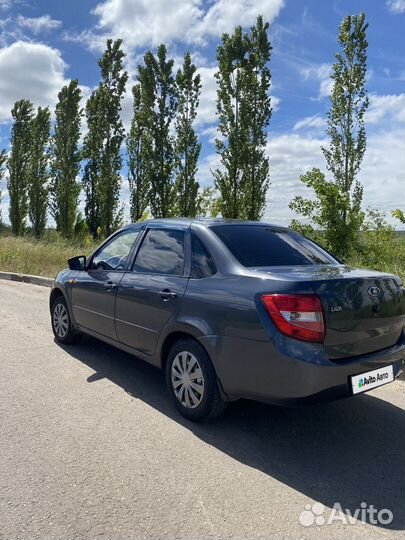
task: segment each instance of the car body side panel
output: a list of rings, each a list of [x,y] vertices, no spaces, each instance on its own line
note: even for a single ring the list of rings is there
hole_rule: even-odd
[[[159,336],[167,323],[180,307],[187,283],[187,277],[167,276],[148,274],[141,274],[133,272],[127,272],[120,284],[117,295],[115,310],[115,320],[117,339],[126,345],[151,356],[155,351]],[[177,295],[176,297],[163,299],[160,293],[166,289]]]
[[[75,319],[80,326],[97,332],[108,337],[115,339],[116,337],[114,319],[114,313],[116,293],[120,282],[124,274],[122,271],[89,270],[79,272],[72,287],[72,309]],[[111,283],[115,286],[111,288],[107,288],[107,283]]]

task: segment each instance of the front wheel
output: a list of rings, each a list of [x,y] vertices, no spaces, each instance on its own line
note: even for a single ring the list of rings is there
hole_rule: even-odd
[[[221,399],[215,372],[209,357],[203,347],[197,342],[191,339],[181,339],[172,346],[166,364],[166,383],[173,402],[180,413],[188,419],[195,421],[212,419],[220,415],[225,409],[227,404]]]
[[[64,344],[74,343],[82,336],[76,332],[73,327],[65,300],[62,296],[58,296],[55,300],[52,306],[51,317],[51,321],[53,333],[57,341]]]

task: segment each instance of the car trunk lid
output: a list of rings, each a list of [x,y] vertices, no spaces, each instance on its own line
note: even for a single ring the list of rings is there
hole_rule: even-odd
[[[390,347],[397,343],[403,331],[405,307],[405,290],[397,276],[364,270],[355,270],[343,265],[336,266],[332,265],[311,266],[300,267],[254,268],[255,272],[268,274],[277,279],[294,282],[297,292],[311,290],[320,297],[324,311],[326,330],[324,345],[330,359],[335,360],[367,354]]]

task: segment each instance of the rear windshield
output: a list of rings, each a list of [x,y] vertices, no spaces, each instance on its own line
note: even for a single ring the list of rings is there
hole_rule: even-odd
[[[309,240],[294,232],[260,225],[223,225],[211,227],[212,229],[241,264],[247,267],[284,266],[329,264],[339,264],[336,260],[321,248]]]

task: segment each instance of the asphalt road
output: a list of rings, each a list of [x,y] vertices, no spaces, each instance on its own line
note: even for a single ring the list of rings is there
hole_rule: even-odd
[[[405,383],[399,381],[354,399],[303,409],[285,409],[247,402],[234,403],[216,423],[194,425],[178,416],[168,404],[160,371],[93,339],[86,338],[78,345],[62,348],[54,342],[49,323],[48,306],[49,289],[21,283],[0,282],[0,538],[5,540],[22,539],[54,539],[225,538],[405,538]],[[393,522],[372,524],[367,514],[352,524],[334,519],[327,525],[334,503],[355,513],[362,503],[393,512]],[[315,502],[319,525],[304,526],[315,519],[314,513],[300,514]]]

